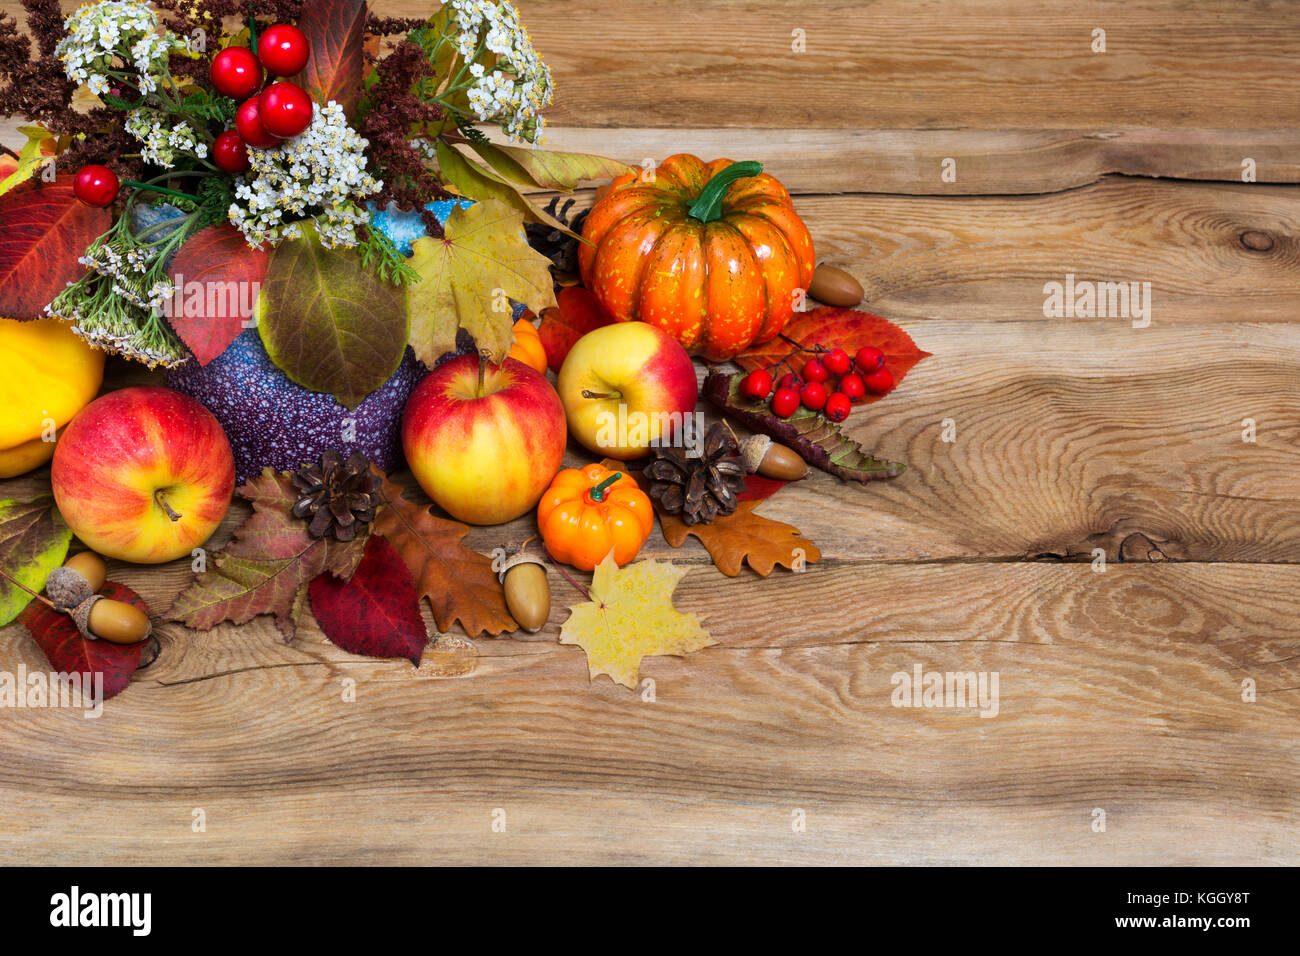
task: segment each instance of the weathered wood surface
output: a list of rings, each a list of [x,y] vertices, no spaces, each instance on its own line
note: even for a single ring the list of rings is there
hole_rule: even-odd
[[[719,645],[684,659],[647,659],[655,702],[587,675],[582,651],[554,642],[575,592],[554,573],[555,606],[548,628],[526,639],[442,637],[421,666],[364,660],[333,648],[309,619],[292,647],[260,623],[202,634],[164,625],[162,657],[93,722],[63,711],[0,711],[0,858],[7,862],[489,862],[1296,863],[1300,833],[1300,317],[1300,207],[1296,139],[1300,26],[1285,3],[1039,3],[1030,15],[1013,3],[525,3],[523,13],[560,84],[552,146],[601,151],[634,162],[682,150],[762,160],[795,191],[823,259],[849,267],[869,289],[869,308],[899,322],[931,353],[888,400],[854,413],[851,433],[911,467],[899,480],[857,488],[819,474],[764,503],[761,512],[799,526],[825,554],[807,573],[725,579],[694,540],[670,550],[657,530],[644,553],[692,565],[676,604],[704,615]],[[995,672],[1000,676],[999,714],[891,706],[891,674],[927,670]],[[1044,317],[1044,284],[1069,275],[1092,282],[1151,282],[1151,320]],[[114,563],[111,574],[163,608],[190,577],[184,564],[145,570]],[[0,630],[0,668],[44,665],[20,627]],[[474,529],[467,542],[485,551],[532,534],[526,518],[502,529]],[[5,497],[38,489],[40,475],[0,485]],[[788,53],[792,29],[807,30],[808,54]],[[1107,54],[1088,51],[1093,27],[1107,30]],[[1260,183],[1241,183],[1242,158],[1255,159]],[[939,179],[945,157],[956,159],[956,182]],[[191,832],[194,810],[206,811],[207,833]],[[408,14],[425,5],[387,2],[385,11]],[[491,831],[496,808],[506,811],[507,833]],[[794,811],[807,813],[807,832],[791,832]],[[247,512],[237,505],[214,544]],[[115,364],[112,382],[139,377]]]

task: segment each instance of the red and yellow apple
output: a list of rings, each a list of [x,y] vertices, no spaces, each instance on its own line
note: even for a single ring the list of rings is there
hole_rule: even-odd
[[[562,464],[567,438],[563,406],[551,385],[539,372],[510,357],[499,366],[469,354],[444,362],[418,385],[405,407],[402,430],[403,446],[409,466],[422,489],[452,517],[471,524],[488,525],[510,521],[534,508]]]
[[[595,329],[578,340],[565,358],[557,379],[557,390],[564,407],[570,432],[593,453],[624,460],[648,455],[652,443],[667,443],[696,407],[698,392],[696,372],[689,354],[675,339],[657,327],[643,322],[622,322]]]
[[[57,443],[50,476],[58,509],[77,537],[99,554],[139,564],[157,564],[188,555],[210,537],[227,513],[234,488],[234,462],[229,442],[215,417],[194,399],[162,387],[132,387],[108,393],[85,407],[69,424]]]

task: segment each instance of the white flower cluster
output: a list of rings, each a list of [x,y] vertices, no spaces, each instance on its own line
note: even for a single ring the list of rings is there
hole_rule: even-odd
[[[170,280],[156,281],[149,290],[143,288],[139,275],[146,273],[153,259],[141,249],[128,249],[124,254],[111,243],[105,243],[96,247],[92,246],[77,262],[112,281],[112,292],[136,307],[148,311],[161,308],[175,294]],[[64,318],[76,320],[84,317],[71,315]]]
[[[354,227],[369,222],[369,214],[359,201],[379,191],[383,186],[366,172],[365,149],[369,143],[348,126],[342,107],[333,100],[315,109],[311,124],[302,134],[266,150],[248,148],[250,170],[235,186],[236,201],[228,208],[229,221],[242,232],[251,247],[301,236],[300,218],[313,218],[321,243],[329,248],[356,246],[358,239]]]
[[[487,70],[481,62],[470,62],[469,72],[477,81],[467,89],[469,105],[480,121],[498,122],[503,130],[514,139],[539,143],[545,120],[539,115],[552,101],[554,92],[550,70],[537,53],[515,7],[509,3],[490,0],[451,0],[452,17],[461,31],[456,48],[465,61],[476,61],[481,49],[495,55],[496,62]]]
[[[109,72],[122,72],[120,64],[130,63],[136,75],[133,81],[144,94],[157,90],[157,81],[164,71],[167,59],[173,49],[188,49],[188,43],[165,31],[160,34],[155,12],[147,3],[130,0],[104,0],[98,3],[81,7],[64,20],[65,35],[55,50],[70,81],[84,84],[98,96],[110,89]]]
[[[208,150],[207,144],[201,141],[185,121],[165,129],[163,123],[170,120],[162,111],[143,107],[130,111],[125,122],[125,129],[142,144],[141,157],[145,162],[165,168],[174,166],[177,152],[182,152],[202,158],[206,157]]]

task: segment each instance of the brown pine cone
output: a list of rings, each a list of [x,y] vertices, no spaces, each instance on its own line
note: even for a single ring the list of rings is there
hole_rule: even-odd
[[[653,481],[648,494],[663,512],[680,515],[685,524],[709,523],[719,516],[733,514],[739,503],[738,494],[745,488],[745,471],[741,461],[729,457],[737,450],[737,442],[723,424],[715,422],[706,435],[701,456],[691,457],[683,447],[655,448],[655,458],[645,469],[645,476]]]

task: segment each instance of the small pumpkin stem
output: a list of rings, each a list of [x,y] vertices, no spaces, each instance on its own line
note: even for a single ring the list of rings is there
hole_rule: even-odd
[[[606,490],[617,481],[622,478],[622,473],[616,472],[611,474],[590,490],[590,496],[593,501],[598,503],[604,500]]]
[[[687,210],[689,216],[706,223],[720,218],[722,200],[732,184],[740,179],[756,176],[762,172],[762,163],[755,161],[745,161],[734,163],[713,176]]]

